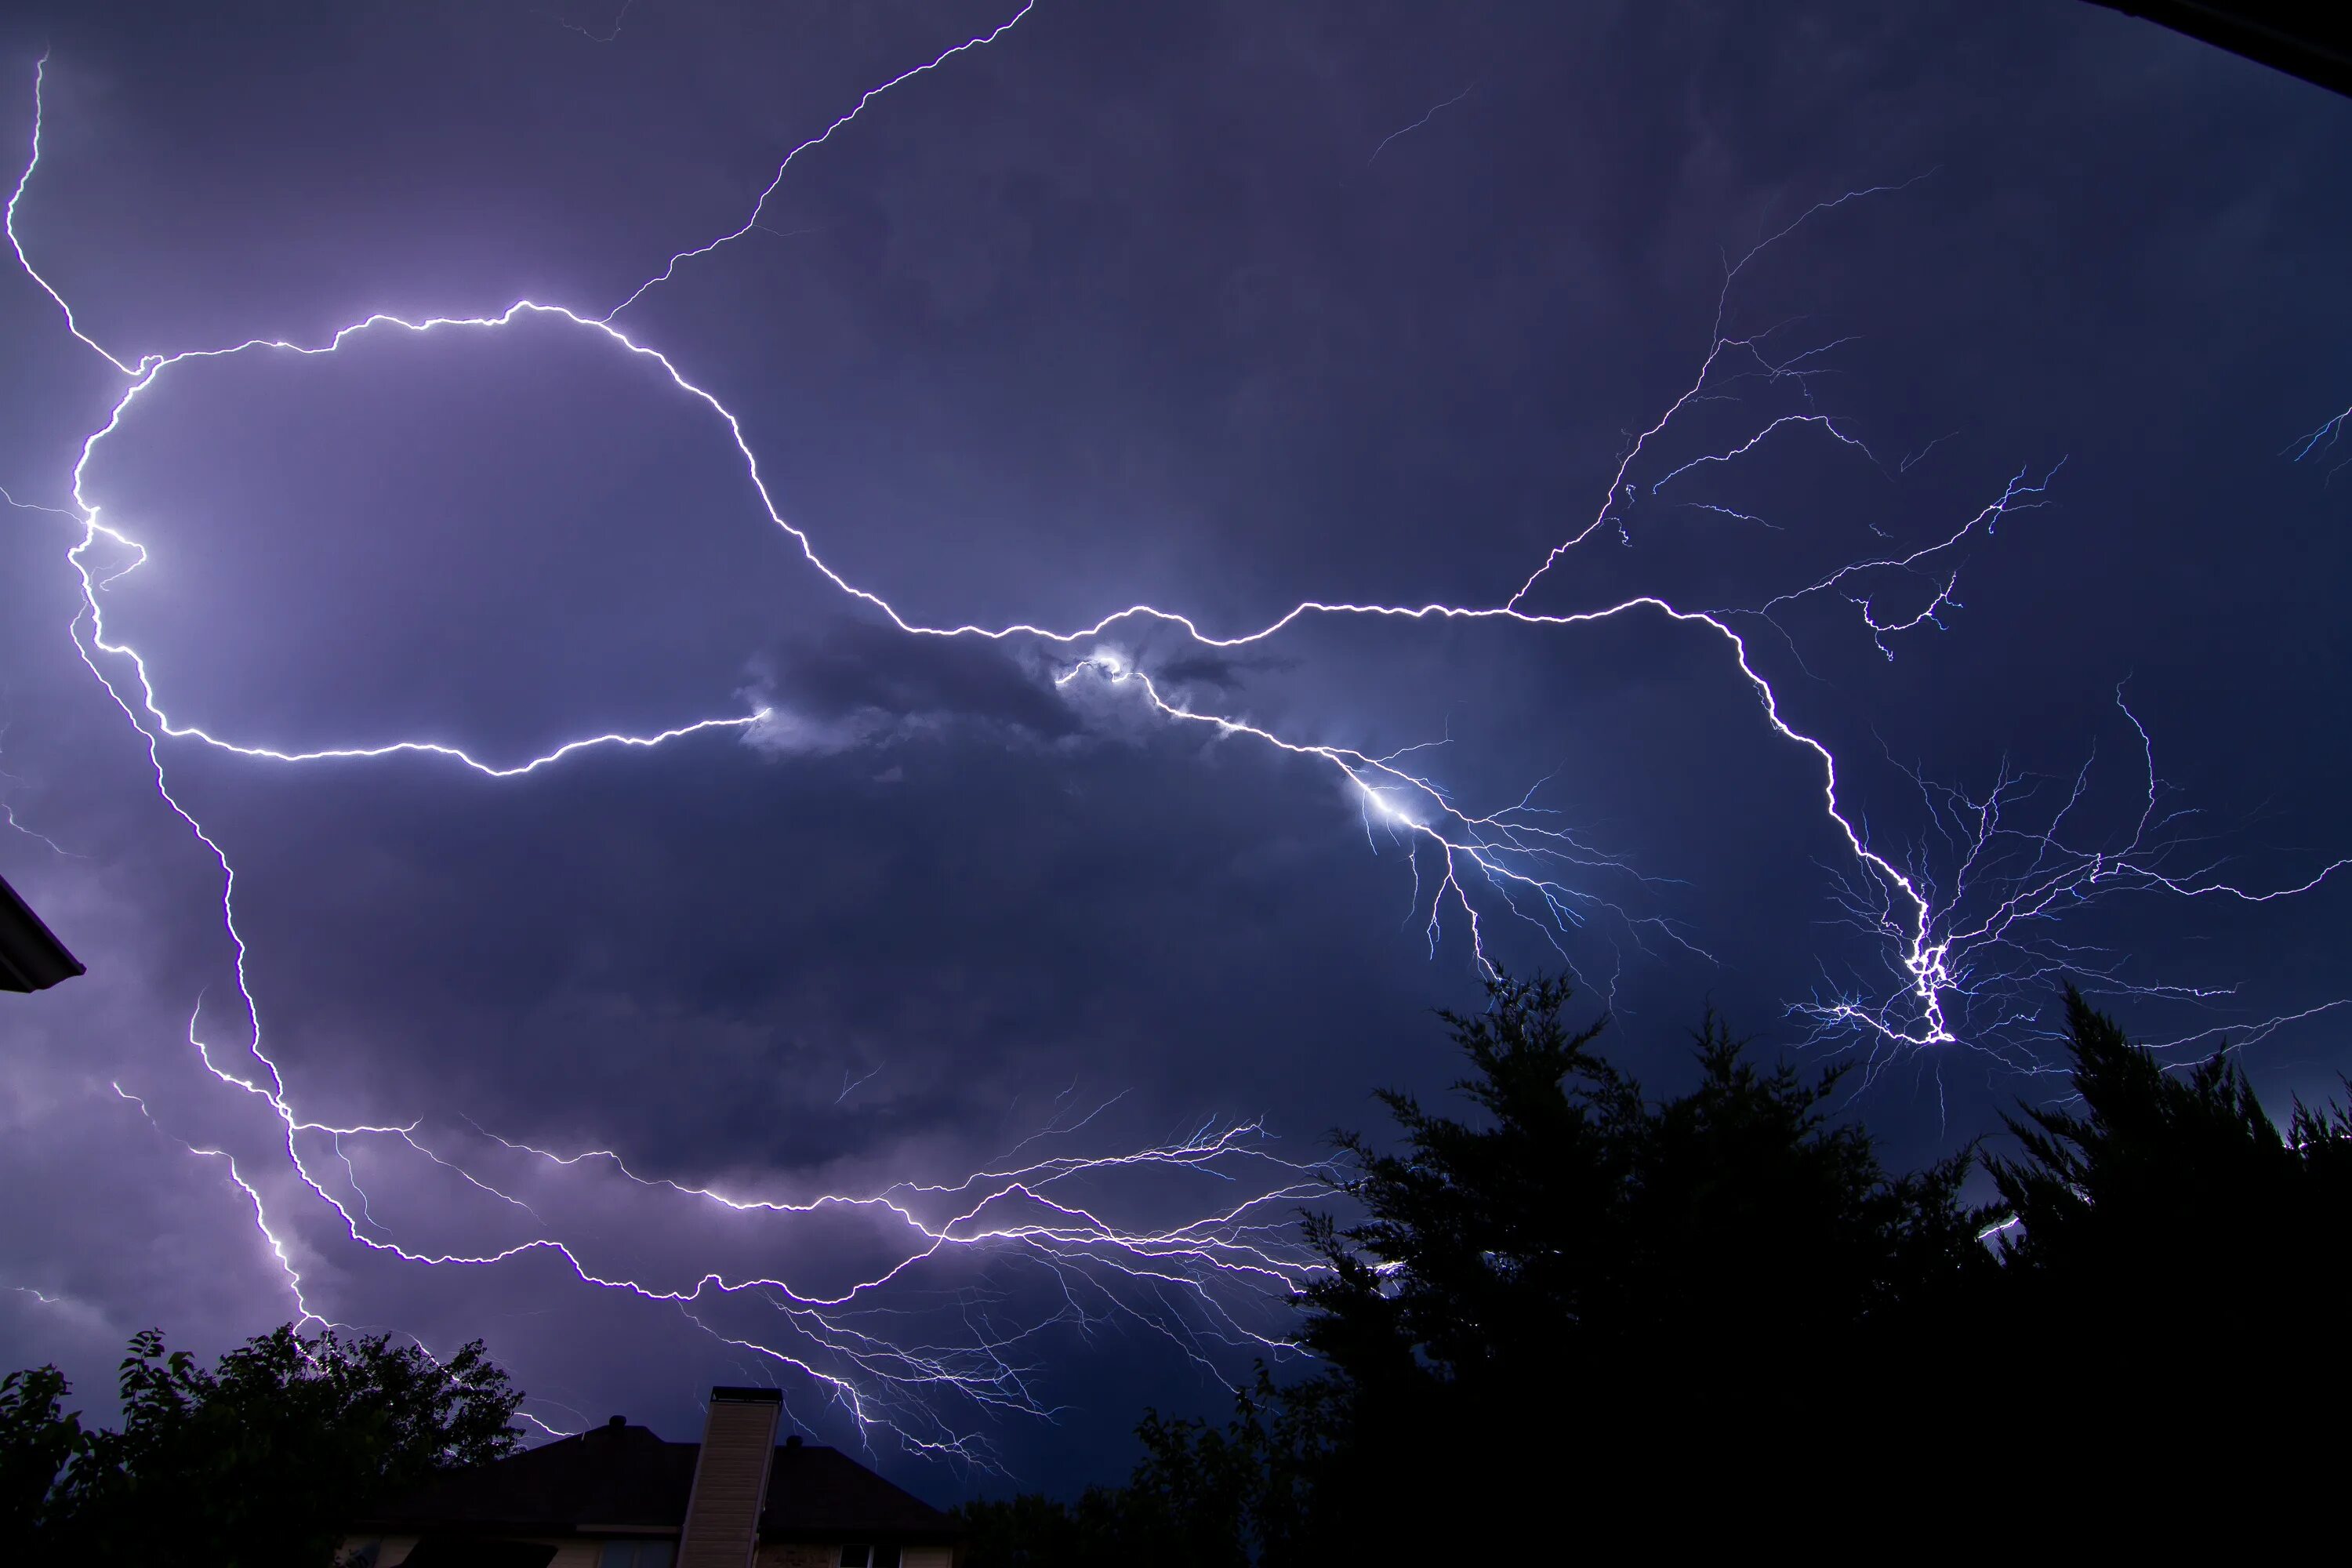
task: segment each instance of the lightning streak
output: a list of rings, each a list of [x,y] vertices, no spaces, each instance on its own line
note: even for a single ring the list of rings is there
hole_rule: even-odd
[[[140,369],[119,359],[81,331],[69,303],[30,262],[16,228],[16,210],[40,162],[44,93],[48,56],[45,52],[37,64],[35,75],[35,117],[29,157],[5,209],[5,224],[0,224],[22,269],[61,312],[71,335],[95,352],[125,375],[136,375]]]
[[[876,1217],[878,1239],[897,1255],[886,1268],[832,1291],[804,1290],[774,1272],[651,1281],[592,1259],[578,1244],[546,1229],[533,1206],[425,1142],[418,1125],[329,1124],[301,1114],[264,1041],[230,857],[172,789],[162,744],[190,741],[257,761],[288,764],[353,763],[406,755],[456,763],[497,780],[519,779],[593,747],[650,748],[719,730],[746,731],[769,717],[767,710],[697,720],[653,733],[586,735],[522,762],[492,763],[440,742],[408,740],[313,749],[242,743],[169,716],[141,651],[110,636],[104,608],[108,585],[146,563],[145,547],[103,518],[84,487],[90,458],[166,373],[255,352],[329,354],[362,330],[493,330],[525,313],[550,314],[657,363],[679,390],[699,400],[728,424],[771,517],[837,587],[887,611],[879,599],[842,581],[772,505],[736,417],[663,357],[599,319],[525,300],[499,316],[413,321],[373,316],[311,345],[271,339],[126,361],[109,353],[82,329],[68,302],[38,274],[16,237],[16,212],[37,163],[45,58],[37,72],[35,147],[7,206],[7,235],[23,268],[64,315],[69,331],[129,379],[104,425],[85,439],[69,484],[74,509],[37,508],[77,521],[79,538],[66,553],[82,594],[69,633],[85,665],[143,739],[157,795],[220,868],[221,911],[244,1016],[242,1051],[224,1060],[192,1016],[185,1038],[207,1073],[266,1104],[278,1123],[278,1146],[296,1187],[331,1214],[350,1240],[369,1251],[430,1267],[491,1266],[541,1254],[559,1258],[582,1282],[681,1309],[737,1298],[767,1303],[778,1316],[777,1342],[717,1335],[797,1370],[869,1434],[888,1431],[915,1449],[985,1461],[984,1441],[948,1428],[940,1404],[950,1394],[979,1405],[1050,1414],[1031,1394],[1017,1347],[1054,1322],[1091,1329],[1113,1313],[1150,1325],[1208,1364],[1204,1344],[1276,1353],[1283,1343],[1240,1315],[1284,1298],[1307,1277],[1308,1260],[1291,1235],[1291,1210],[1322,1191],[1316,1170],[1272,1156],[1256,1122],[1203,1129],[1179,1141],[1121,1155],[1056,1154],[936,1186],[904,1184],[875,1195],[826,1195],[802,1204],[747,1198],[640,1177],[607,1151],[571,1157],[496,1142],[556,1170],[607,1159],[628,1183],[659,1186],[690,1204],[784,1223],[823,1210],[851,1210]],[[1064,1307],[1045,1321],[1008,1331],[984,1321],[984,1299],[968,1289],[962,1342],[901,1344],[871,1331],[898,1312],[871,1300],[935,1260],[962,1255],[1026,1262],[1044,1270]],[[533,1223],[520,1238],[488,1248],[423,1247],[387,1238],[351,1159],[356,1143],[431,1163]],[[1082,1194],[1106,1178],[1134,1171],[1203,1175],[1244,1194],[1191,1221],[1137,1226]],[[226,1148],[180,1139],[192,1154],[218,1162],[245,1201],[304,1326],[329,1321],[311,1303],[295,1244],[265,1184]],[[1139,1313],[1121,1296],[1139,1285],[1159,1291],[1163,1311]],[[124,552],[128,562],[102,573],[93,556],[103,546]],[[160,1127],[147,1101],[117,1085],[117,1093]]]
[[[1387,146],[1399,138],[1425,126],[1443,110],[1465,100],[1476,87],[1475,82],[1456,95],[1435,105],[1418,120],[1390,133],[1381,140],[1367,162],[1367,169],[1375,162]]]
[[[314,1205],[359,1249],[424,1268],[492,1268],[532,1258],[553,1259],[583,1284],[673,1310],[713,1338],[788,1369],[859,1423],[928,1453],[984,1459],[982,1440],[948,1425],[941,1398],[1044,1415],[1022,1348],[1051,1325],[1148,1324],[1213,1371],[1230,1352],[1277,1348],[1250,1307],[1297,1289],[1312,1266],[1289,1236],[1290,1207],[1321,1191],[1314,1169],[1275,1157],[1255,1121],[1209,1128],[1126,1154],[1015,1155],[958,1181],[795,1199],[743,1195],[638,1173],[615,1150],[553,1151],[484,1134],[426,1134],[423,1121],[337,1126],[303,1115],[265,1045],[228,855],[171,788],[165,742],[196,743],[273,765],[341,766],[405,757],[517,781],[593,748],[654,749],[724,731],[753,735],[771,710],[704,716],[648,734],[590,734],[524,761],[488,761],[445,742],[389,737],[312,749],[234,739],[168,713],[146,658],[105,621],[107,585],[146,563],[146,551],[89,492],[91,459],[156,386],[242,354],[331,355],[362,332],[495,332],[527,316],[556,321],[646,363],[726,427],[760,507],[824,580],[911,637],[1034,641],[1064,658],[1055,681],[1067,693],[1134,694],[1158,722],[1246,742],[1328,770],[1372,836],[1404,844],[1431,950],[1456,919],[1478,963],[1492,971],[1483,927],[1496,912],[1535,930],[1573,967],[1570,942],[1604,922],[1608,939],[1704,951],[1670,920],[1633,912],[1596,888],[1650,884],[1621,858],[1588,845],[1528,795],[1496,811],[1465,805],[1405,748],[1384,753],[1297,740],[1165,689],[1108,635],[1167,628],[1206,648],[1241,648],[1316,618],[1512,624],[1555,635],[1613,621],[1651,618],[1715,643],[1753,694],[1766,728],[1818,764],[1822,812],[1846,853],[1839,901],[1885,953],[1886,975],[1799,1005],[1819,1035],[1886,1050],[1969,1045],[1990,1050],[2032,1025],[2018,998],[2058,971],[2082,972],[2086,955],[2044,935],[2058,916],[2112,891],[2263,900],[2310,889],[2348,863],[2339,859],[2294,887],[2253,890],[2222,880],[2214,863],[2179,864],[2189,846],[2179,815],[2160,810],[2150,742],[2147,807],[2126,844],[2086,847],[2066,832],[2084,780],[2037,826],[2016,821],[2032,786],[2006,773],[1980,801],[1919,784],[1959,868],[1939,880],[1924,852],[1901,857],[1875,847],[1843,792],[1831,746],[1791,721],[1740,630],[1810,601],[1845,601],[1879,649],[1956,610],[1962,549],[2042,500],[2056,468],[2014,474],[1998,498],[1913,550],[1855,562],[1752,605],[1685,608],[1654,594],[1580,610],[1538,608],[1554,567],[1604,528],[1630,544],[1634,504],[1703,468],[1735,468],[1763,441],[1811,438],[1877,463],[1857,437],[1812,406],[1809,381],[1833,343],[1780,354],[1772,333],[1727,334],[1730,288],[1755,257],[1821,214],[1904,185],[1870,186],[1814,205],[1726,267],[1709,344],[1690,384],[1622,453],[1601,507],[1498,603],[1396,605],[1303,601],[1258,627],[1211,628],[1182,614],[1138,602],[1077,627],[920,624],[835,570],[775,503],[740,418],[664,353],[614,325],[614,319],[688,262],[750,233],[794,160],[843,129],[883,92],[996,40],[1030,14],[1025,4],[1009,20],[869,90],[821,133],[790,150],[740,226],[686,250],[603,316],[524,300],[492,316],[366,317],[312,344],[267,339],[125,361],[99,345],[25,251],[16,219],[40,158],[42,68],[37,70],[33,148],[5,211],[10,247],[76,338],[106,359],[127,382],[109,417],[83,441],[68,486],[77,539],[65,554],[81,594],[68,633],[86,667],[143,740],[157,795],[215,862],[242,1020],[240,1051],[223,1060],[191,1017],[186,1041],[208,1073],[268,1108],[286,1177],[259,1181],[221,1147],[184,1145],[225,1163],[306,1322],[319,1321],[271,1185]],[[785,1237],[819,1214],[866,1221],[889,1260],[846,1284],[803,1285],[782,1269],[633,1271],[594,1240],[542,1218],[541,1189],[597,1173],[680,1212]],[[891,1297],[957,1257],[1015,1261],[1039,1268],[1062,1305],[1040,1322],[996,1324],[985,1291],[956,1287],[962,1332],[946,1345],[898,1333]],[[506,1237],[469,1246],[402,1240],[362,1189],[351,1150],[457,1174]],[[1735,384],[1794,388],[1803,405],[1768,413],[1737,443],[1666,463],[1654,451],[1692,406],[1725,401]],[[1217,1180],[1234,1194],[1189,1221],[1121,1219],[1097,1193],[1103,1182],[1130,1173]],[[769,1312],[760,1334],[730,1331],[709,1315],[751,1302]],[[93,558],[104,545],[128,559],[102,575]]]
[[[628,13],[634,7],[635,0],[625,0],[614,14],[607,30],[600,33],[566,18],[558,13],[544,13],[560,26],[598,43],[612,43],[619,36]]]
[[[1939,1045],[1965,1038],[2024,1074],[2055,1069],[2003,1044],[2010,1039],[2053,1044],[2063,1037],[2042,1021],[2060,983],[2072,979],[2134,994],[2212,999],[2227,991],[2128,983],[2119,978],[2124,956],[2108,949],[2062,941],[2053,927],[2095,898],[2135,892],[2265,902],[2311,890],[2352,862],[2340,858],[2296,884],[2256,891],[2225,879],[2210,858],[2183,868],[2179,861],[2197,852],[2188,812],[2167,808],[2151,739],[2118,687],[2115,704],[2141,742],[2145,785],[2142,810],[2122,844],[2082,843],[2070,825],[2090,791],[2092,763],[2086,762],[2070,782],[2038,778],[2006,770],[1980,798],[1913,775],[1951,872],[1939,881],[1920,854],[1902,872],[1874,858],[1864,862],[1873,875],[1843,879],[1840,902],[1854,927],[1885,939],[1896,986],[1873,999],[1837,987],[1790,1010],[1814,1026],[1817,1038],[1859,1037],[1877,1066],[1885,1049]],[[2347,1005],[2335,1002],[2246,1026],[2245,1040],[2265,1037],[2282,1025]]]
[[[660,273],[641,284],[601,320],[607,324],[654,288],[672,279],[679,264],[709,255],[757,228],[766,201],[775,194],[793,163],[803,153],[824,143],[837,132],[857,118],[873,100],[898,86],[938,68],[958,55],[987,46],[1012,29],[1033,11],[1036,0],[1024,0],[1018,12],[994,29],[947,49],[931,61],[908,69],[863,94],[852,108],[814,137],[794,146],[786,154],[741,225],[694,248],[674,254]]]
[[[2290,460],[2299,463],[2315,454],[2330,451],[2339,443],[2348,423],[2352,423],[2352,407],[2347,407],[2289,447]],[[2351,456],[2333,463],[2328,469],[2329,478],[2351,462]]]

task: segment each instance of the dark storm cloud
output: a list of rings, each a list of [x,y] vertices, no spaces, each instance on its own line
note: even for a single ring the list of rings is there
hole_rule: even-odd
[[[2003,754],[2051,773],[2138,754],[2111,694],[2126,675],[2168,779],[2232,832],[2269,796],[2273,816],[2233,853],[2332,837],[2352,758],[2308,717],[2342,707],[2346,492],[2275,455],[2349,398],[2352,107],[2091,5],[1041,6],[1001,42],[890,94],[795,166],[756,230],[622,318],[734,408],[780,505],[835,567],[922,620],[1084,622],[1144,598],[1233,633],[1302,598],[1495,602],[1598,505],[1623,444],[1687,383],[1715,310],[1722,258],[1837,192],[1937,171],[1897,198],[1850,205],[1743,273],[1733,321],[1853,338],[1813,389],[1897,474],[1792,433],[1685,494],[1769,517],[1778,533],[1654,500],[1552,586],[1596,602],[1665,581],[1728,601],[1901,527],[1968,516],[2021,466],[2070,458],[2060,487],[1970,557],[1949,626],[1883,658],[1839,598],[1752,639],[1792,714],[1839,746],[1874,827],[1931,854],[1903,762],[1977,786]],[[429,735],[514,761],[584,729],[650,730],[772,702],[774,721],[494,781],[429,757],[286,768],[165,744],[173,786],[229,853],[269,1047],[318,1114],[617,1151],[655,1174],[789,1195],[955,1176],[1090,1110],[1090,1149],[1261,1111],[1302,1156],[1328,1126],[1378,1126],[1374,1084],[1444,1090],[1426,1008],[1475,997],[1458,929],[1431,955],[1412,872],[1328,766],[1150,718],[1132,688],[1052,679],[1082,648],[904,637],[842,601],[759,512],[723,426],[608,342],[547,321],[524,331],[174,371],[90,469],[94,492],[155,554],[109,599],[179,716],[304,748]],[[49,137],[17,225],[99,338],[126,353],[328,329],[373,310],[495,311],[523,292],[602,312],[677,248],[733,225],[775,159],[880,80],[1004,18],[1009,4],[751,10],[664,0],[601,45],[516,5],[342,12],[81,4],[0,32],[0,126],[29,127],[31,58],[53,45]],[[0,1285],[0,1331],[9,1363],[57,1356],[103,1389],[122,1332],[156,1319],[201,1349],[283,1319],[289,1297],[215,1146],[260,1184],[320,1310],[456,1342],[481,1332],[535,1393],[690,1432],[697,1384],[761,1377],[682,1323],[527,1265],[448,1275],[366,1255],[283,1175],[276,1121],[194,1059],[187,1024],[242,1059],[217,866],[154,796],[144,749],[75,657],[59,520],[0,512],[6,804],[79,860],[0,826],[0,864],[92,966],[83,981],[2,1005]],[[1591,887],[1690,933],[1712,962],[1601,918],[1566,940],[1590,973],[1620,977],[1618,1050],[1662,1081],[1702,995],[1779,1047],[1782,1004],[1881,953],[1830,920],[1818,766],[1769,732],[1718,639],[1654,617],[1582,630],[1313,621],[1243,653],[1122,626],[1157,679],[1302,740],[1418,753],[1474,807],[1536,800],[1661,882],[1596,873]],[[1038,1354],[1065,1421],[997,1427],[1029,1483],[1120,1474],[1136,1410],[1225,1407],[1171,1347],[1108,1329]],[[2242,910],[2218,931],[2154,908],[2080,928],[2160,976],[2305,1002],[2345,933],[2341,896]],[[10,268],[0,484],[51,506],[119,384]],[[1899,1164],[1954,1147],[2026,1085],[1952,1052],[1896,1062],[1861,1102]],[[657,1210],[598,1185],[570,1212],[610,1256],[679,1253]],[[354,1151],[385,1221],[425,1239],[476,1211]],[[2295,1066],[2324,1096],[2342,1048],[2317,1033],[2250,1067]],[[1498,910],[1489,940],[1521,969],[1559,958]],[[2135,810],[2128,768],[2093,803]],[[964,1482],[887,1455],[920,1489]]]
[[[1204,650],[1185,653],[1151,664],[1150,674],[1171,686],[1205,686],[1227,692],[1237,692],[1246,686],[1253,675],[1295,668],[1297,662],[1262,655],[1246,657]]]
[[[821,641],[801,640],[781,646],[753,662],[753,693],[779,710],[778,721],[754,732],[755,742],[783,750],[826,750],[905,738],[961,724],[1042,743],[1076,734],[1077,719],[1034,662],[1025,665],[997,644],[980,638],[909,637],[893,628],[853,625],[835,629]]]

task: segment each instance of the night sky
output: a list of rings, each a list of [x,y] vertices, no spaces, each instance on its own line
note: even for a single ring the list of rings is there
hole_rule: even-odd
[[[0,26],[0,126],[10,183],[29,156],[42,54],[43,145],[13,232],[82,332],[133,369],[253,339],[324,345],[373,314],[499,318],[519,299],[561,308],[423,333],[377,326],[328,354],[264,348],[158,370],[74,472],[134,381],[79,341],[12,254],[0,283],[0,868],[90,968],[0,1011],[0,1361],[57,1362],[103,1407],[125,1336],[156,1323],[205,1355],[305,1310],[446,1349],[477,1335],[559,1431],[613,1413],[693,1436],[711,1382],[774,1382],[804,1428],[939,1500],[1013,1484],[1064,1489],[1125,1472],[1144,1405],[1218,1411],[1285,1323],[1298,1199],[1334,1126],[1377,1127],[1372,1088],[1438,1092],[1455,1075],[1432,1008],[1475,1005],[1481,957],[1516,972],[1572,967],[1623,1060],[1661,1087],[1710,999],[1761,1051],[1854,1061],[1850,1112],[1906,1166],[1952,1152],[2021,1098],[2061,1093],[2049,1003],[2063,974],[2084,979],[2136,1035],[2194,1058],[2226,1038],[2267,1098],[2326,1098],[2348,1067],[2352,437],[2305,441],[2352,402],[2352,101],[2074,0],[1856,5],[1039,4],[992,40],[867,100],[860,95],[1004,25],[1019,2],[139,6],[36,0]],[[1314,613],[1231,647],[1132,616],[1095,636],[916,636],[822,574],[771,517],[727,423],[646,349],[739,420],[775,510],[903,625],[1062,631],[1145,602],[1233,640],[1307,603],[1519,609],[1579,623]],[[439,752],[285,763],[165,737],[153,752],[172,795],[234,866],[242,996],[220,863],[161,796],[129,657],[173,724],[284,753],[430,742],[513,770],[572,740],[726,721],[652,747],[587,747],[504,779]],[[1936,1013],[1906,988],[1904,895],[1920,889],[1943,921]],[[1769,722],[1731,637],[1782,718],[1833,755],[1858,857],[1826,805],[1823,762]]]

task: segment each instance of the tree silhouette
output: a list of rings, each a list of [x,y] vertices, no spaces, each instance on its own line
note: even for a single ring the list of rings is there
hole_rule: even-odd
[[[1913,1176],[1889,1176],[1861,1127],[1831,1124],[1825,1110],[1843,1069],[1806,1079],[1790,1068],[1759,1068],[1711,1013],[1696,1033],[1696,1087],[1659,1100],[1593,1050],[1602,1022],[1572,1032],[1560,1019],[1570,993],[1561,982],[1496,980],[1484,1013],[1443,1016],[1474,1070],[1455,1087],[1481,1114],[1474,1121],[1430,1110],[1404,1093],[1381,1095],[1402,1138],[1387,1152],[1358,1134],[1341,1136],[1345,1194],[1364,1211],[1357,1222],[1308,1221],[1328,1272],[1307,1289],[1304,1342],[1326,1362],[1324,1398],[1338,1415],[1328,1457],[1315,1479],[1317,1535],[1397,1514],[1382,1500],[1440,1494],[1458,1515],[1501,1522],[1556,1507],[1556,1487],[1528,1486],[1529,1472],[1603,1483],[1622,1498],[1688,1485],[1687,1456],[1709,1451],[1724,1470],[1760,1480],[1820,1462],[1824,1442],[1850,1448],[1908,1343],[1907,1317],[1963,1299],[1994,1263],[1976,1239],[1983,1220],[1958,1202],[1967,1153]]]
[[[9,1373],[0,1382],[0,1531],[10,1541],[28,1541],[40,1525],[53,1482],[85,1441],[78,1413],[66,1413],[61,1406],[69,1386],[54,1366]]]
[[[512,1451],[520,1436],[509,1424],[521,1396],[475,1342],[443,1362],[381,1335],[348,1341],[331,1332],[302,1337],[289,1324],[229,1352],[210,1370],[151,1331],[134,1336],[121,1367],[121,1426],[89,1432],[59,1407],[68,1387],[53,1367],[11,1375],[0,1395],[0,1478],[32,1560],[138,1563],[146,1568],[325,1568],[353,1516],[377,1490],[410,1483],[442,1467],[478,1464]]]
[[[1651,1538],[1738,1533],[1751,1542],[1814,1535],[1828,1502],[1849,1527],[1875,1514],[1913,1531],[1927,1510],[2039,1504],[2117,1525],[2139,1518],[2185,1521],[2289,1490],[2301,1472],[2341,1469],[2323,1381],[2352,1303],[2352,1114],[2296,1106],[2283,1135],[2225,1055],[2176,1074],[2070,989],[2071,1099],[2009,1118],[2014,1152],[1957,1155],[1913,1176],[1886,1173],[1865,1131],[1829,1115],[1840,1075],[1757,1066],[1712,1015],[1696,1031],[1696,1087],[1657,1098],[1597,1053],[1601,1024],[1570,1029],[1564,984],[1499,980],[1481,1014],[1443,1016],[1467,1061],[1459,1114],[1384,1092],[1395,1138],[1338,1137],[1345,1218],[1307,1221],[1326,1271],[1302,1294],[1302,1338],[1322,1370],[1279,1389],[1264,1373],[1224,1426],[1148,1415],[1134,1477],[1066,1507],[1035,1498],[978,1507],[971,1567],[1384,1561],[1497,1542],[1638,1529]],[[1960,1188],[1981,1171],[1999,1201],[1970,1209]],[[2157,1494],[2147,1478],[2173,1470],[2191,1483]]]
[[[1822,1110],[1844,1069],[1805,1081],[1790,1067],[1759,1071],[1712,1014],[1696,1033],[1697,1088],[1656,1102],[1591,1048],[1602,1024],[1570,1034],[1559,1018],[1570,992],[1557,981],[1496,981],[1486,1013],[1443,1016],[1475,1071],[1455,1086],[1485,1115],[1477,1124],[1427,1110],[1402,1092],[1380,1094],[1404,1137],[1402,1149],[1381,1153],[1359,1133],[1338,1140],[1351,1173],[1342,1187],[1368,1216],[1344,1227],[1323,1216],[1308,1222],[1330,1273],[1307,1289],[1307,1343],[1360,1386],[1424,1378],[1510,1396],[1569,1360],[1650,1358],[1663,1350],[1712,1379],[1749,1359],[1724,1335],[1727,1304],[1738,1302],[1740,1338],[1795,1343],[1848,1338],[1882,1312],[1967,1271],[1977,1260],[1974,1218],[1957,1203],[1966,1155],[1916,1176],[1888,1177],[1861,1127],[1828,1125]]]
[[[1442,1016],[1471,1069],[1456,1086],[1471,1114],[1441,1113],[1398,1091],[1378,1096],[1397,1126],[1392,1146],[1341,1133],[1339,1195],[1355,1217],[1306,1220],[1326,1270],[1302,1295],[1302,1339],[1324,1370],[1280,1390],[1263,1378],[1223,1429],[1150,1416],[1139,1429],[1147,1452],[1127,1489],[1095,1492],[1059,1516],[1039,1499],[993,1507],[1060,1522],[1024,1539],[1012,1527],[976,1542],[971,1568],[1104,1561],[1292,1563],[1391,1560],[1443,1543],[1555,1535],[1570,1509],[1628,1509],[1701,1492],[1718,1502],[1759,1482],[1853,1474],[1884,1419],[1923,1406],[1910,1367],[1925,1325],[1957,1317],[1999,1267],[1978,1237],[1987,1219],[1959,1203],[1967,1152],[1912,1176],[1889,1176],[1862,1128],[1831,1122],[1826,1105],[1843,1075],[1757,1068],[1711,1014],[1696,1034],[1696,1087],[1656,1099],[1595,1051],[1602,1023],[1570,1029],[1564,983],[1496,980],[1480,1014]],[[1198,1527],[1181,1552],[1155,1552],[1175,1532],[1148,1525],[1174,1510]],[[1085,1542],[1137,1542],[1129,1557]]]
[[[1990,1318],[2011,1369],[2070,1389],[2078,1425],[2116,1431],[2145,1445],[2156,1435],[2199,1443],[2227,1426],[2238,1449],[2270,1447],[2263,1437],[2303,1425],[2307,1391],[2278,1353],[2291,1352],[2296,1369],[2315,1348],[2340,1342],[2352,1288],[2344,1243],[2352,1215],[2352,1117],[2338,1108],[2316,1112],[2297,1102],[2284,1136],[2225,1053],[2181,1073],[2169,1071],[2070,987],[2066,994],[2074,1099],[2007,1120],[2022,1153],[1985,1162],[2000,1193],[2002,1287]],[[2184,1355],[2193,1348],[2235,1358],[2232,1369],[2184,1376]]]

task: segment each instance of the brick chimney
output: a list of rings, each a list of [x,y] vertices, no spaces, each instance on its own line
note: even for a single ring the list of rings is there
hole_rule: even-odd
[[[750,1568],[754,1554],[781,1409],[781,1393],[773,1389],[720,1386],[712,1388],[677,1557],[676,1568]]]

